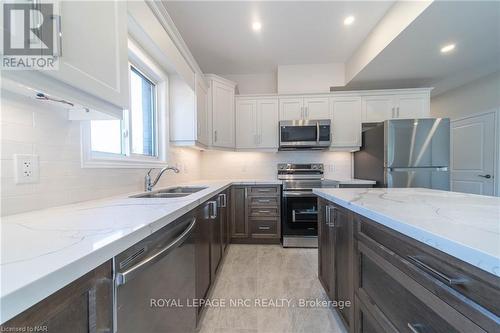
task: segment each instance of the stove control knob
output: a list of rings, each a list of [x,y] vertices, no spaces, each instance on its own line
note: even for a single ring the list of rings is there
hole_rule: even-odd
[[[319,167],[315,164],[313,164],[312,167],[312,169],[316,169]]]

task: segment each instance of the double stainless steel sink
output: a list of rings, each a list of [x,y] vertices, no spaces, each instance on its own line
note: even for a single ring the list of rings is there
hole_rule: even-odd
[[[178,187],[172,187],[155,191],[143,193],[137,195],[129,196],[132,198],[175,198],[184,197],[189,195],[203,190],[208,187],[202,187],[180,186]]]

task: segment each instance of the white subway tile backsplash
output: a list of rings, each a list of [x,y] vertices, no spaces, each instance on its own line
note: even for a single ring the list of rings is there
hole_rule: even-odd
[[[67,120],[67,111],[45,103],[2,91],[0,124],[1,136],[0,144],[1,188],[1,215],[7,215],[87,200],[102,198],[125,193],[143,191],[143,178],[147,169],[137,169],[81,168],[80,149],[80,122]],[[200,178],[200,152],[188,149],[172,148],[169,152],[169,163],[182,165],[182,173],[174,175],[165,175],[159,185],[164,186],[174,183],[193,180]],[[39,156],[40,178],[38,183],[18,185],[14,184],[13,154],[35,154]]]

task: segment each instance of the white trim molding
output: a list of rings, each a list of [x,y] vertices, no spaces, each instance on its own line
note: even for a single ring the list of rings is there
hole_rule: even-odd
[[[157,156],[146,156],[130,153],[130,144],[125,143],[125,148],[126,154],[117,154],[92,151],[91,138],[91,121],[82,121],[80,126],[81,130],[81,168],[157,168],[167,165],[169,129],[168,122],[169,112],[168,77],[161,68],[140,46],[136,41],[129,39],[128,48],[130,64],[145,74],[148,78],[152,80],[156,87],[156,102],[157,122],[156,126]],[[128,122],[127,109],[123,118],[126,123]]]

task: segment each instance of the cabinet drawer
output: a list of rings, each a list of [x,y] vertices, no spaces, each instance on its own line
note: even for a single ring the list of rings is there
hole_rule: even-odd
[[[279,190],[279,186],[253,186],[248,188],[248,195],[251,196],[278,196],[280,192]]]
[[[396,329],[401,332],[483,332],[480,328],[471,321],[417,283],[398,269],[360,243],[359,248],[360,252],[359,257],[360,272],[358,294],[362,302],[367,303],[381,312]]]
[[[278,221],[275,219],[266,220],[264,219],[251,219],[249,222],[252,236],[268,236],[279,237],[278,232]]]
[[[250,205],[255,207],[256,206],[272,206],[277,207],[279,203],[279,198],[277,197],[251,197],[250,199],[249,197],[250,203]]]
[[[378,225],[373,222],[360,218],[356,237],[377,250],[389,261],[445,301],[487,330],[492,329],[500,324],[500,291],[498,287],[500,283],[500,279],[475,267],[394,231]]]
[[[278,215],[278,208],[276,207],[252,207],[249,209],[250,213],[249,216],[254,217],[277,217]]]

